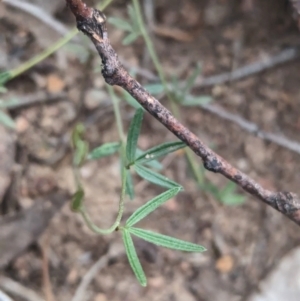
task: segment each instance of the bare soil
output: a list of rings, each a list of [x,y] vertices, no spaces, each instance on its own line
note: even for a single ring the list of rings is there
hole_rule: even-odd
[[[163,160],[164,174],[182,184],[186,190],[149,217],[139,226],[204,245],[208,250],[205,254],[185,254],[156,247],[137,240],[136,246],[149,281],[147,289],[140,287],[130,270],[118,233],[103,237],[92,234],[79,216],[71,211],[68,202],[55,216],[40,237],[20,254],[1,267],[0,273],[17,281],[43,295],[45,257],[49,262],[49,274],[55,300],[70,300],[84,275],[97,260],[109,252],[111,256],[106,267],[99,272],[88,289],[86,299],[95,301],[142,300],[226,301],[245,300],[257,289],[259,284],[280,261],[283,256],[300,244],[298,227],[277,212],[246,194],[245,204],[238,206],[224,206],[212,196],[197,187],[183,154],[179,152]],[[116,125],[110,100],[99,70],[100,60],[93,52],[83,64],[73,52],[78,51],[73,43],[8,84],[9,96],[20,98],[42,91],[45,95],[62,94],[57,100],[9,111],[17,125],[17,134],[1,130],[1,143],[6,145],[1,155],[10,166],[1,167],[0,177],[9,183],[0,187],[0,204],[3,218],[23,211],[59,189],[73,193],[75,188],[71,166],[70,134],[76,122],[84,122],[87,127],[86,137],[91,147],[110,141],[118,140]],[[297,47],[300,41],[300,34],[285,1],[213,1],[157,1],[156,10],[157,25],[171,30],[180,29],[193,39],[188,42],[177,36],[151,32],[164,70],[168,77],[176,76],[183,80],[190,75],[197,62],[202,62],[203,75],[208,76],[221,73],[279,52],[284,48]],[[215,102],[257,124],[265,131],[283,134],[299,142],[300,120],[299,98],[300,94],[299,75],[300,61],[296,60],[242,80],[203,89],[195,87],[194,95],[212,95]],[[293,191],[300,194],[300,159],[299,155],[246,133],[239,128],[197,108],[182,108],[180,112],[183,122],[222,156],[270,189]],[[110,226],[116,214],[120,186],[119,163],[118,156],[87,163],[82,169],[88,209],[95,223],[103,227]],[[28,14],[26,25],[13,17],[26,15],[22,11],[7,9],[0,19],[0,54],[6,58],[0,67],[10,69],[40,52],[45,46],[38,36],[45,36],[34,31]],[[126,65],[155,72],[141,40],[130,46],[122,46],[123,33],[110,26],[110,38]],[[152,118],[146,115],[139,145],[143,149],[176,139]],[[125,217],[162,190],[135,177],[136,200],[127,203]],[[106,12],[109,16],[126,16],[126,6],[130,1],[116,1]],[[72,17],[66,9],[59,9],[56,16],[69,27],[74,23]],[[127,129],[134,111],[124,103],[122,107],[122,116]],[[207,178],[220,188],[228,182],[220,176],[206,173]],[[82,44],[88,49],[89,41],[83,39]],[[144,84],[148,82],[145,78],[139,77]],[[45,29],[55,36],[51,29]]]

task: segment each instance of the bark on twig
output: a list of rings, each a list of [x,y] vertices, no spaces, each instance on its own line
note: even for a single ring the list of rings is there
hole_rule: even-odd
[[[124,68],[120,62],[116,53],[109,42],[106,26],[106,18],[102,12],[87,6],[80,0],[65,0],[76,17],[78,29],[88,36],[94,44],[102,60],[103,67],[102,73],[106,82],[111,85],[117,85],[123,88],[128,92],[154,117],[182,141],[186,143],[203,161],[204,166],[207,170],[224,175],[225,177],[234,182],[246,191],[287,216],[300,226],[300,199],[296,194],[289,192],[275,192],[264,189],[261,185],[243,173],[232,166],[225,160],[210,149],[194,134],[177,120],[159,101],[152,96],[133,78],[129,74]]]

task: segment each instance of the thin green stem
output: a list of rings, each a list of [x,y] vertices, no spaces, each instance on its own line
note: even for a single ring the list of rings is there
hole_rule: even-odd
[[[77,28],[73,28],[69,33],[48,48],[41,52],[41,53],[30,59],[16,68],[12,70],[5,72],[8,75],[2,80],[1,84],[5,84],[8,81],[16,77],[25,72],[45,59],[51,55],[65,45],[70,41],[76,36],[78,32]],[[105,2],[100,5],[96,6],[101,10],[103,10],[109,5],[110,5],[113,0],[106,0]]]
[[[119,203],[119,208],[117,217],[114,223],[110,228],[106,229],[102,229],[95,225],[92,221],[84,206],[80,208],[80,212],[86,224],[89,228],[92,231],[97,234],[100,234],[105,235],[110,234],[116,230],[120,223],[123,215],[124,209],[124,202],[126,195],[126,187],[127,173],[124,167],[122,170],[122,190]]]
[[[160,79],[164,87],[165,92],[167,96],[171,103],[171,107],[172,111],[177,119],[180,119],[180,114],[179,107],[177,104],[176,100],[170,91],[165,76],[153,44],[151,39],[145,26],[140,5],[138,0],[132,0],[133,4],[136,14],[138,24],[145,42],[149,53],[153,63],[158,73]],[[200,187],[203,182],[203,177],[201,174],[200,169],[196,160],[195,159],[193,154],[186,147],[185,151],[187,159],[191,167],[195,177]]]
[[[175,101],[172,96],[169,90],[168,86],[163,70],[159,61],[158,57],[151,39],[145,26],[139,1],[140,0],[131,0],[133,1],[133,5],[135,10],[138,24],[145,42],[149,53],[155,67],[158,73],[160,79],[163,85],[169,99],[173,101]]]
[[[78,31],[75,27],[74,29],[70,31],[67,35],[59,40],[48,48],[26,62],[22,64],[16,68],[10,71],[10,79],[14,78],[18,76],[34,66],[42,61],[51,55],[70,41],[78,32]]]
[[[108,85],[107,84],[107,88],[113,104],[114,112],[116,120],[118,131],[119,136],[122,144],[126,143],[125,142],[125,135],[121,116],[119,104],[119,100],[116,95],[112,87]]]

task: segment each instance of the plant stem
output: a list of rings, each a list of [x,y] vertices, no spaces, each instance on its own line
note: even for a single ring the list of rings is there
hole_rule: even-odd
[[[2,80],[1,84],[5,84],[8,81],[16,77],[25,72],[45,59],[51,55],[65,45],[70,41],[76,36],[78,32],[77,28],[73,28],[69,33],[48,48],[41,52],[41,53],[30,59],[16,68],[12,70],[4,72],[7,74],[7,75],[3,81]],[[107,6],[111,4],[113,0],[107,0],[102,4],[97,6],[100,10],[104,10]]]
[[[115,116],[118,130],[118,133],[122,144],[126,143],[125,142],[125,135],[121,116],[119,104],[119,100],[116,95],[112,87],[108,85],[107,84],[108,91],[110,96],[112,100],[114,111]]]
[[[124,202],[126,194],[126,186],[127,174],[125,168],[122,168],[122,190],[119,203],[119,208],[117,217],[114,223],[110,228],[106,229],[102,229],[97,226],[92,222],[90,217],[85,208],[85,207],[80,208],[80,212],[86,224],[90,229],[92,231],[97,234],[107,235],[115,231],[119,225],[121,221],[123,215],[124,209]]]
[[[138,23],[149,53],[153,63],[158,73],[160,79],[164,87],[165,92],[167,96],[171,103],[171,108],[173,113],[176,118],[180,120],[180,113],[179,108],[172,94],[169,89],[165,76],[153,44],[151,38],[150,38],[144,23],[141,8],[138,0],[132,0],[136,14]],[[195,159],[193,153],[189,149],[185,149],[185,154],[197,182],[200,187],[203,185],[203,175],[201,174],[199,165]]]
[[[34,66],[42,61],[48,57],[66,44],[78,33],[78,29],[74,28],[64,37],[59,40],[48,48],[36,56],[32,58],[18,67],[10,71],[10,76],[9,80],[14,78],[18,76]]]

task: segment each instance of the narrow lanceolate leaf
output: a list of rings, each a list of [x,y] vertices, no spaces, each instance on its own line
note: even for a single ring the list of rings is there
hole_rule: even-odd
[[[160,174],[153,171],[152,170],[138,164],[135,164],[134,166],[135,170],[139,176],[152,183],[162,187],[169,188],[180,187],[182,186],[175,182]]]
[[[186,97],[181,103],[182,105],[187,106],[197,106],[206,105],[212,102],[212,97],[208,96],[202,96],[198,97]]]
[[[126,227],[130,227],[134,225],[141,220],[147,216],[156,209],[164,203],[173,197],[178,194],[181,189],[181,187],[175,187],[157,196],[135,211],[129,218],[126,223]]]
[[[123,229],[122,231],[122,235],[125,248],[128,259],[131,267],[137,279],[141,285],[145,287],[147,284],[147,280],[144,272],[136,252],[131,236],[128,230],[127,229]]]
[[[137,40],[140,35],[141,34],[137,33],[133,32],[134,33],[131,33],[128,35],[123,39],[122,44],[126,46],[131,44],[135,41]]]
[[[109,156],[117,152],[120,148],[120,143],[118,142],[110,142],[112,143],[107,143],[100,146],[91,151],[89,155],[88,154],[88,159],[92,160],[99,159],[104,157]]]
[[[148,150],[143,154],[136,158],[135,162],[141,164],[145,164],[143,163],[149,162],[158,158],[162,156],[164,156],[168,154],[183,148],[186,147],[186,144],[182,142],[178,141],[176,142],[168,142],[152,148]]]
[[[108,22],[115,26],[116,27],[125,31],[131,32],[132,31],[132,27],[129,22],[125,20],[120,18],[110,17],[109,19],[108,17]]]
[[[145,166],[146,165],[157,170],[161,170],[163,169],[163,165],[157,160],[151,160],[153,161],[145,162]],[[138,157],[142,156],[145,152],[138,148],[136,150],[136,156]]]
[[[128,231],[134,235],[146,241],[162,247],[189,252],[203,252],[207,250],[203,246],[188,242],[181,240],[168,236],[157,233],[151,231],[132,227],[134,228],[129,228]]]
[[[131,106],[136,109],[142,108],[144,112],[144,110],[142,106],[127,92],[124,89],[123,92],[123,96],[125,101]]]
[[[137,145],[138,138],[139,136],[142,123],[143,115],[143,110],[138,108],[130,125],[130,126],[127,139],[126,153],[127,159],[129,163],[133,163],[135,159],[135,157]]]
[[[133,181],[132,177],[130,173],[130,170],[126,170],[125,172],[127,173],[126,178],[126,193],[130,198],[132,200],[134,199],[135,195]]]

